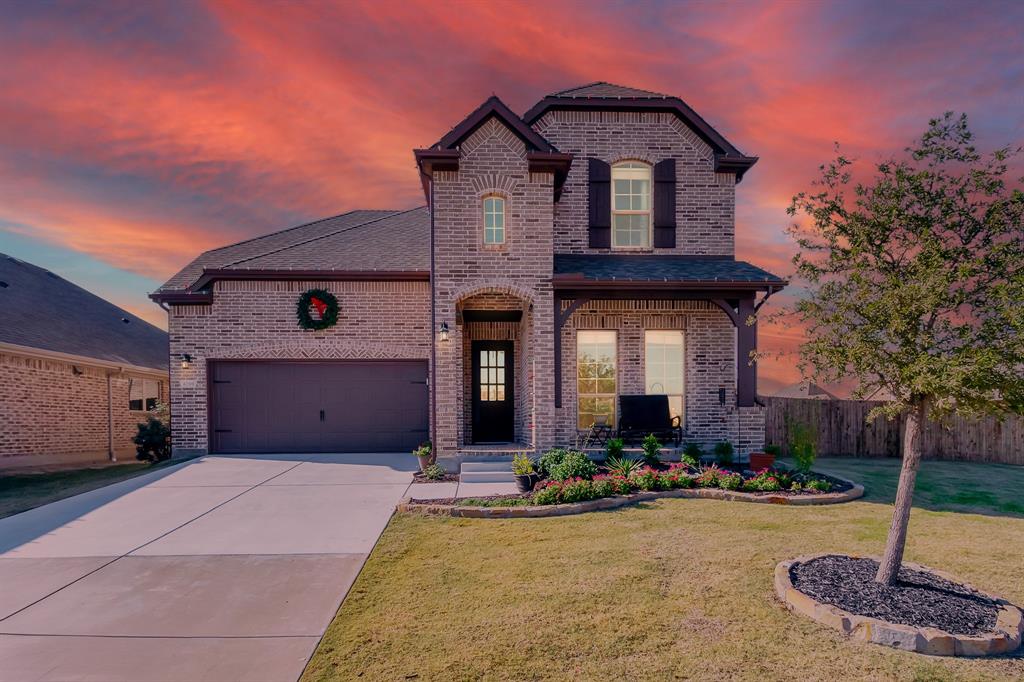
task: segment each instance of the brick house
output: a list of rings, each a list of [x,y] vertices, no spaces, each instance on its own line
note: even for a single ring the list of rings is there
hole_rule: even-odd
[[[356,211],[204,253],[151,296],[169,308],[174,448],[179,453],[404,450],[429,437],[443,456],[530,450],[571,443],[596,421],[615,425],[618,395],[665,393],[689,440],[708,444],[728,438],[742,454],[763,446],[764,412],[756,397],[756,365],[748,360],[756,345],[756,324],[747,324],[760,300],[785,286],[783,279],[734,258],[735,186],[758,159],[743,155],[678,98],[601,82],[546,96],[521,117],[493,96],[429,148],[414,151],[427,206],[403,211]],[[297,325],[300,295],[321,288],[338,300],[338,324],[316,331]]]
[[[47,270],[0,253],[0,468],[76,465],[126,459],[134,462],[136,425],[144,420],[157,401],[168,401],[168,338],[165,332]]]

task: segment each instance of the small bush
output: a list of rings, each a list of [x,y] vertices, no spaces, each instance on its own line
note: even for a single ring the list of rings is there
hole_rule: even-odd
[[[555,480],[562,481],[573,478],[591,479],[598,471],[597,465],[591,460],[584,453],[576,451],[568,451],[559,463],[552,466],[549,473],[549,477]]]
[[[773,472],[767,470],[761,472],[754,477],[744,482],[742,487],[745,491],[770,492],[781,490],[783,486]]]
[[[145,423],[137,423],[137,433],[133,438],[137,451],[136,458],[141,461],[147,461],[154,462],[166,460],[171,456],[171,433],[168,425],[155,416],[149,415]]]
[[[656,436],[652,433],[643,439],[642,444],[644,462],[650,466],[657,466],[660,462],[660,451],[661,445]]]
[[[619,475],[612,475],[607,479],[611,484],[614,494],[621,495],[629,494],[632,490],[632,486],[627,478]]]
[[[728,441],[722,441],[714,445],[714,453],[718,462],[724,466],[730,466],[733,462],[734,449],[732,443]]]
[[[551,469],[562,462],[569,451],[563,448],[554,448],[544,453],[540,458],[537,464],[537,471],[542,477],[551,478]]]
[[[700,445],[695,442],[689,442],[685,445],[681,461],[684,463],[694,468],[699,466],[700,459],[704,454]]]
[[[813,430],[807,425],[801,422],[787,420],[787,424],[789,435],[788,451],[794,459],[796,469],[805,475],[809,473],[816,459],[816,444]]]
[[[534,463],[525,452],[515,453],[512,464],[513,475],[529,475],[535,473]]]
[[[725,490],[737,490],[742,486],[743,482],[742,476],[737,473],[724,473],[718,477],[717,482],[718,487]]]
[[[640,469],[643,465],[639,460],[623,457],[610,457],[606,460],[605,465],[610,475],[617,475],[627,478]]]
[[[819,492],[827,493],[831,491],[833,486],[829,481],[822,479],[812,479],[805,484],[805,488]]]
[[[777,458],[781,457],[782,450],[779,445],[772,444],[764,446],[764,452]]]
[[[695,482],[698,487],[707,488],[717,487],[719,477],[725,473],[722,470],[714,466],[701,469],[700,471],[695,479]]]
[[[431,480],[440,480],[444,478],[446,471],[440,464],[435,463],[426,467],[423,471],[424,477]]]
[[[562,484],[558,482],[553,481],[543,484],[535,490],[532,500],[533,504],[538,505],[547,505],[556,504],[561,502]]]
[[[611,457],[621,458],[624,450],[624,441],[620,438],[610,438],[606,444],[606,458],[613,458]]]
[[[655,490],[658,485],[659,476],[657,472],[649,467],[645,467],[630,479],[631,484],[643,491],[650,491]]]
[[[593,479],[593,491],[594,499],[612,496],[616,494],[616,486],[609,476],[598,476]]]
[[[588,479],[577,478],[563,482],[561,497],[564,503],[569,503],[580,502],[594,499],[595,493],[592,482]]]

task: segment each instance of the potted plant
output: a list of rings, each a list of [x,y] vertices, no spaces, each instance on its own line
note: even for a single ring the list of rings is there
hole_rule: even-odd
[[[512,465],[513,473],[516,483],[517,489],[521,492],[528,492],[532,490],[535,485],[539,480],[539,475],[536,473],[533,462],[525,452],[521,452],[514,455]]]
[[[432,446],[430,441],[426,441],[413,451],[413,453],[417,458],[421,472],[425,471],[432,463]]]
[[[766,445],[763,452],[752,452],[750,455],[750,469],[754,471],[761,471],[772,467],[780,451],[779,445]]]

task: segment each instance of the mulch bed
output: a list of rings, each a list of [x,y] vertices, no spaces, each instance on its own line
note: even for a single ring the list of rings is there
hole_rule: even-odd
[[[904,567],[899,572],[897,584],[891,587],[874,582],[878,564],[876,560],[836,555],[830,555],[794,565],[789,571],[794,588],[821,602],[830,604],[853,614],[916,627],[930,627],[960,635],[976,635],[993,631],[996,625],[999,606],[994,600],[967,587],[932,574]]]
[[[459,479],[459,474],[455,473],[445,473],[442,478],[434,479],[430,479],[426,477],[420,472],[416,472],[413,476],[413,483],[430,483],[453,482],[457,482]]]
[[[410,504],[427,505],[459,505],[465,503],[466,500],[483,500],[492,501],[522,499],[532,499],[533,492],[529,493],[483,496],[475,496],[471,498],[452,498],[420,499],[412,498],[408,501]]]

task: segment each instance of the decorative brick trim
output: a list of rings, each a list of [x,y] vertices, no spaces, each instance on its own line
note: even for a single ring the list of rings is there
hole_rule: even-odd
[[[994,631],[980,636],[959,635],[932,628],[921,628],[853,614],[832,605],[820,602],[794,588],[791,578],[791,570],[794,566],[832,553],[802,556],[780,563],[775,567],[774,580],[775,592],[788,609],[840,631],[853,638],[908,651],[939,656],[984,656],[1004,654],[1020,647],[1024,620],[1021,610],[1001,598],[983,592],[947,573],[910,562],[903,562],[904,567],[930,573],[965,586],[995,600],[1000,606]],[[857,558],[879,558],[848,555]]]
[[[355,342],[327,343],[321,338],[313,338],[308,341],[295,341],[283,344],[276,343],[235,346],[229,347],[211,357],[217,359],[245,359],[249,358],[272,359],[425,359],[429,357],[428,349],[420,346],[393,344],[363,344]]]
[[[450,299],[457,304],[468,298],[483,293],[499,293],[514,296],[524,300],[532,305],[535,297],[533,291],[510,280],[498,280],[476,281],[453,291]]]
[[[835,504],[857,499],[864,494],[864,487],[856,483],[852,489],[839,493],[827,493],[811,495],[787,496],[775,494],[761,494],[705,488],[697,488],[662,491],[641,492],[574,503],[550,505],[534,505],[515,507],[479,507],[436,504],[411,504],[411,498],[404,498],[397,506],[398,511],[415,512],[434,515],[449,515],[455,517],[486,518],[533,518],[571,515],[620,507],[664,498],[702,498],[744,502],[804,506]]]
[[[508,201],[515,192],[519,184],[516,178],[506,175],[496,174],[473,175],[470,179],[471,186],[476,194],[477,199],[481,200],[488,195],[495,195],[500,196]]]

